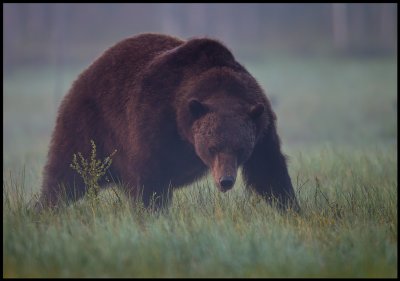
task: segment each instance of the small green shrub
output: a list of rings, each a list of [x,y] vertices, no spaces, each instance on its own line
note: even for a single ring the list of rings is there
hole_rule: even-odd
[[[87,196],[91,202],[98,201],[99,181],[104,175],[111,165],[112,163],[112,158],[118,150],[114,150],[111,154],[101,161],[96,159],[96,146],[93,140],[91,140],[92,149],[91,152],[90,159],[86,160],[82,155],[81,152],[78,152],[80,163],[76,154],[73,155],[72,164],[69,166],[76,171],[82,178],[87,188]]]

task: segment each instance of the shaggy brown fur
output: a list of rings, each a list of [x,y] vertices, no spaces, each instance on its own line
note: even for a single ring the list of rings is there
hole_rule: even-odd
[[[67,198],[75,201],[86,192],[82,179],[69,167],[74,153],[81,152],[86,156],[90,154],[90,138],[97,144],[97,155],[103,157],[112,153],[114,149],[118,150],[111,167],[111,174],[125,185],[129,194],[135,197],[142,195],[145,206],[149,206],[151,197],[156,194],[156,207],[169,200],[172,194],[169,189],[189,184],[204,175],[208,168],[212,171],[216,184],[222,192],[233,187],[238,167],[242,165],[245,183],[268,200],[274,195],[284,207],[298,207],[284,157],[280,150],[280,141],[276,131],[276,119],[266,95],[251,75],[234,58],[230,51],[218,41],[207,39],[193,39],[186,41],[160,34],[142,34],[122,41],[108,50],[80,75],[61,104],[49,151],[42,190],[41,203],[48,206],[58,205],[61,191],[60,184],[65,185]]]

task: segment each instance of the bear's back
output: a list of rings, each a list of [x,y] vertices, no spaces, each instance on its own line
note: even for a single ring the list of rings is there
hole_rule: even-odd
[[[107,50],[99,57],[85,70],[81,73],[71,89],[71,92],[81,92],[78,94],[91,95],[103,95],[103,92],[110,92],[111,88],[115,89],[114,93],[117,92],[122,93],[125,87],[133,84],[142,78],[142,73],[148,64],[152,62],[153,58],[159,54],[181,45],[184,41],[174,37],[166,35],[149,33],[145,33],[122,40]]]

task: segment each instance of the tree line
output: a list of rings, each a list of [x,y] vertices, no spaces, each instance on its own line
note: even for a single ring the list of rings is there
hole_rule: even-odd
[[[25,4],[3,4],[3,56],[5,65],[15,65],[27,63],[79,60],[91,60],[107,47],[125,37],[142,32],[161,32],[185,38],[203,36],[218,38],[236,51],[255,56],[268,52],[284,52],[305,54],[331,52],[341,54],[356,54],[369,55],[392,54],[397,50],[397,3],[366,3],[282,4],[256,3],[252,4],[97,4],[43,4],[27,3]]]

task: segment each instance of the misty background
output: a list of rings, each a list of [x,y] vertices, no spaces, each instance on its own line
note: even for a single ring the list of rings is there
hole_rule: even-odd
[[[277,53],[315,56],[332,54],[365,56],[372,55],[393,55],[397,49],[397,4],[392,3],[372,4],[374,3],[338,4],[273,4],[259,3],[249,4],[33,4],[3,4],[3,47],[4,69],[6,73],[25,64],[65,64],[90,62],[104,50],[124,38],[143,32],[160,32],[184,38],[207,36],[219,39],[228,45],[234,53],[246,59],[258,60],[260,56],[272,55]]]

